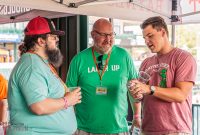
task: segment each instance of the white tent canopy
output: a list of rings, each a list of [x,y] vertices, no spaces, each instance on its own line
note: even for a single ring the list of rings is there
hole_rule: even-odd
[[[129,20],[142,21],[147,18],[151,16],[155,16],[162,15],[169,24],[171,22],[170,18],[171,18],[172,13],[180,17],[180,21],[176,23],[195,23],[200,21],[200,15],[195,13],[197,13],[200,11],[200,4],[199,0],[177,0],[177,12],[172,12],[172,0],[114,0],[33,0],[0,0],[0,23],[6,23],[14,21],[15,22],[20,21],[27,20],[34,17],[38,15],[47,17],[51,18],[60,16],[60,17],[78,14],[81,15],[88,15],[105,17],[121,19]],[[10,20],[10,17],[13,16],[12,12],[8,13],[8,9],[19,9],[20,6],[21,11],[27,11],[23,9],[35,9],[27,12],[29,13],[18,14],[14,14],[15,18],[14,20]],[[69,7],[70,3],[72,6],[73,4],[78,7]],[[185,16],[190,15],[187,17]]]
[[[159,15],[163,17],[168,24],[172,24],[172,44],[176,43],[175,42],[175,24],[196,23],[200,23],[200,0],[33,0],[0,0],[0,23],[6,23],[24,21],[29,20],[39,15],[44,16],[50,18],[54,18],[67,16],[74,15],[85,15],[98,16],[112,18],[120,19],[137,21],[141,21],[152,16],[157,16]]]

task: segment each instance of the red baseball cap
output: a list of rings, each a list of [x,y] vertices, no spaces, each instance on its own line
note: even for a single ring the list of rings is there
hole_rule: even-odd
[[[33,35],[48,34],[52,34],[61,36],[65,34],[65,32],[64,31],[56,30],[54,24],[50,19],[43,17],[37,16],[39,17],[34,18],[31,20],[29,22],[26,27],[24,31],[25,35]]]

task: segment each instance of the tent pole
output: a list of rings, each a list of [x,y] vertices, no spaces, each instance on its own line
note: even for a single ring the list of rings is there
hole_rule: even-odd
[[[171,40],[172,38],[171,43],[174,47],[175,45],[175,28],[176,28],[174,23],[172,23],[172,31]]]
[[[113,18],[109,18],[109,22],[114,26],[114,23],[113,20],[114,22]]]
[[[175,45],[175,37],[176,39],[175,34],[175,22],[178,21],[178,18],[176,14],[177,12],[177,0],[172,0],[172,14],[171,19],[172,31],[172,35],[171,39],[172,37],[171,43],[174,47]]]
[[[17,53],[18,55],[17,48],[17,44],[15,43],[13,44],[14,48],[14,62],[17,62],[18,58],[18,56]]]

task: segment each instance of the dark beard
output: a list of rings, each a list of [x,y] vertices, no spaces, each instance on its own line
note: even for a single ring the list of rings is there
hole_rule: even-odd
[[[61,50],[57,49],[51,50],[47,48],[46,51],[46,55],[47,53],[49,63],[53,64],[55,68],[56,66],[56,68],[60,67],[63,61],[63,56],[60,51]]]

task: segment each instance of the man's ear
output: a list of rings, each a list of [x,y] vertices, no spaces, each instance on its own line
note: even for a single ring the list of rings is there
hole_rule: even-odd
[[[91,36],[94,40],[95,37],[95,35],[94,31],[91,31]]]
[[[166,31],[163,29],[161,29],[162,35],[163,36],[167,35],[166,34]]]
[[[44,39],[40,38],[37,39],[37,44],[41,47],[45,45],[46,43],[45,44],[46,41]]]

